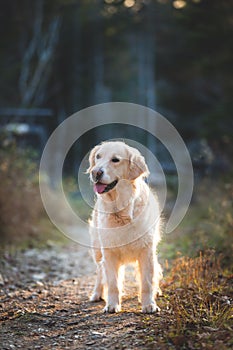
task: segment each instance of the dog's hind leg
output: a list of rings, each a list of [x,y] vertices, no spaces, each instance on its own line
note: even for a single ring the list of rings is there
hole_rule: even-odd
[[[141,294],[142,312],[145,313],[150,313],[159,312],[159,308],[156,303],[154,297],[154,281],[155,273],[158,273],[155,270],[156,265],[155,264],[155,258],[154,253],[152,249],[148,251],[148,249],[146,249],[142,251],[138,260],[141,282]]]

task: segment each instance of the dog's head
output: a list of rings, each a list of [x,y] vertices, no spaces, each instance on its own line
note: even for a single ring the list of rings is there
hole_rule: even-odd
[[[117,141],[112,141],[103,143],[95,147],[92,150],[89,157],[89,161],[90,165],[87,171],[90,175],[91,179],[94,183],[94,189],[96,193],[101,194],[106,193],[114,189],[117,184],[120,180],[127,180],[132,182],[141,177],[145,177],[149,175],[148,169],[145,163],[145,160],[138,150],[125,144],[125,143]]]

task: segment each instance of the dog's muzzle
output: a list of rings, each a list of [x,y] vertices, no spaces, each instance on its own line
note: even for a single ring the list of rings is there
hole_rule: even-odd
[[[104,172],[101,168],[98,170],[93,170],[91,174],[92,176],[93,181],[96,182],[100,181],[104,173]]]

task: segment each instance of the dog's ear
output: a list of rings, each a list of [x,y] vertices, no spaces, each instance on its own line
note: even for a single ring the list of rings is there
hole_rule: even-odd
[[[130,149],[129,168],[129,178],[130,180],[134,180],[140,176],[146,177],[149,176],[149,171],[144,158],[140,153],[140,152],[135,149],[131,147],[130,146],[131,151]]]
[[[91,151],[89,157],[89,167],[86,171],[86,173],[90,173],[92,168],[94,167],[95,163],[95,158],[96,154],[100,147],[101,146],[95,146]]]

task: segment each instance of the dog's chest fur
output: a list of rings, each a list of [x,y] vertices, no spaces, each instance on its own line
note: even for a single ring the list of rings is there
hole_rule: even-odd
[[[147,203],[146,196],[148,196],[147,191],[147,185],[144,183],[141,189],[140,194],[135,191],[131,191],[131,197],[123,195],[118,197],[115,201],[107,201],[101,198],[99,198],[97,203],[98,211],[96,214],[97,224],[98,227],[112,228],[122,226],[129,224],[144,210]]]

